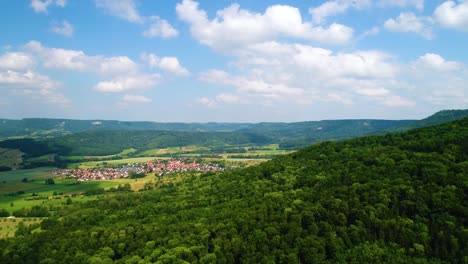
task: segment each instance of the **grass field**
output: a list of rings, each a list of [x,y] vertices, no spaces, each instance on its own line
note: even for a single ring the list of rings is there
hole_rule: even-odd
[[[29,208],[36,205],[60,205],[64,204],[66,200],[66,196],[77,196],[72,198],[78,202],[82,202],[94,198],[80,195],[88,190],[107,189],[121,185],[130,184],[133,191],[141,190],[147,182],[156,181],[155,174],[148,174],[146,177],[138,179],[120,179],[105,181],[95,181],[81,182],[76,185],[76,180],[54,175],[51,173],[57,168],[37,168],[35,169],[10,171],[0,173],[0,178],[2,181],[0,184],[0,208],[5,209],[11,213],[22,208]],[[45,179],[52,177],[56,180],[54,185],[45,185]],[[13,196],[8,194],[20,192],[25,192]],[[28,178],[28,182],[22,182],[23,178]],[[138,160],[141,163],[141,159],[131,159],[134,161]]]
[[[196,153],[205,152],[210,150],[211,149],[207,147],[197,146],[186,146],[182,147],[177,147],[158,149],[153,149],[144,151],[136,155],[139,156],[143,156],[141,157],[148,156],[171,155],[173,155],[185,153],[185,154],[190,153]]]
[[[27,226],[34,224],[40,223],[45,218],[6,218],[2,217],[1,219],[0,217],[0,239],[4,238],[13,237],[18,227],[19,223],[23,223]]]
[[[63,158],[70,161],[78,160],[79,161],[84,159],[93,160],[100,159],[98,160],[107,159],[111,159],[118,156],[121,157],[126,157],[137,151],[137,150],[133,148],[129,148],[124,150],[119,153],[111,155],[97,156],[64,156]]]
[[[28,178],[28,180],[35,180],[44,179],[48,178],[52,176],[52,171],[56,170],[56,168],[48,167],[41,167],[41,168],[22,170],[17,170],[4,172],[0,172],[0,183],[9,182],[19,182],[24,178]]]
[[[69,165],[70,168],[91,168],[100,166],[111,165],[116,165],[127,164],[138,163],[147,162],[155,159],[155,157],[139,157],[137,158],[129,158],[123,159],[109,160],[97,161],[93,161],[78,163],[74,163]]]

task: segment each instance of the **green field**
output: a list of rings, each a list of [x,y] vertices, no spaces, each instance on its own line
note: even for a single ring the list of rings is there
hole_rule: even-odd
[[[97,161],[93,161],[78,163],[69,164],[70,169],[71,168],[91,168],[100,166],[113,165],[120,165],[125,164],[140,163],[147,162],[155,159],[155,157],[139,157],[137,158],[132,158],[108,160]],[[161,159],[165,159],[163,158],[158,158]]]
[[[96,160],[111,159],[117,157],[126,157],[136,152],[137,150],[134,148],[130,148],[124,150],[119,153],[111,155],[93,156],[64,156],[63,158],[70,161],[80,161],[85,159],[86,160]]]
[[[34,224],[40,223],[44,218],[7,218],[3,217],[1,218],[0,219],[0,239],[10,237],[14,237],[14,236],[20,222],[21,224],[21,222],[26,226],[28,226]]]
[[[150,156],[171,155],[182,154],[193,153],[198,154],[198,153],[210,151],[211,149],[207,147],[197,146],[186,146],[182,147],[173,147],[169,148],[153,149],[144,151],[138,154],[137,156],[142,156],[142,157],[146,156]]]
[[[56,170],[56,168],[48,167],[41,167],[41,168],[22,170],[17,170],[5,172],[0,172],[0,181],[1,183],[10,182],[19,182],[24,178],[28,178],[28,180],[35,180],[44,179],[48,178],[52,176],[52,171]]]
[[[148,174],[146,177],[138,179],[120,179],[104,181],[90,181],[77,183],[75,179],[69,179],[51,174],[56,168],[40,168],[24,170],[19,170],[0,173],[0,179],[3,181],[0,184],[0,208],[9,211],[10,213],[23,208],[30,208],[37,205],[64,205],[67,198],[71,196],[74,202],[83,202],[98,198],[95,196],[83,196],[82,194],[90,190],[107,189],[121,185],[130,184],[132,190],[137,191],[144,188],[145,184],[150,182],[153,183],[159,182],[161,184],[168,181],[172,181],[177,178],[171,177],[167,177],[163,180],[155,177],[155,174]],[[54,178],[56,184],[50,185],[46,185],[44,180],[48,178]],[[137,159],[125,160],[124,163],[141,162],[146,159],[136,158]],[[24,177],[28,179],[28,182],[23,182]],[[20,190],[22,194],[17,194]]]

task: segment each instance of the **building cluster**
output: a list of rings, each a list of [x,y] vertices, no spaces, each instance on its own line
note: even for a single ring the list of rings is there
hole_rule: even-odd
[[[196,162],[192,162],[188,163],[183,160],[175,159],[171,160],[163,161],[157,160],[153,162],[148,162],[147,166],[150,171],[155,172],[156,175],[161,176],[172,173],[179,172],[187,172],[191,171],[202,172],[213,172],[225,170],[217,164],[201,164]]]
[[[62,175],[66,176],[70,178],[75,178],[79,181],[109,180],[129,177],[131,173],[139,174],[148,172],[148,171],[144,163],[137,163],[133,164],[130,164],[118,167],[112,167],[106,168],[98,167],[94,168],[78,169],[71,169],[59,170],[52,173],[58,175]]]
[[[202,164],[195,162],[186,162],[185,160],[177,159],[172,160],[156,160],[145,163],[137,163],[124,165],[117,167],[100,167],[81,169],[67,169],[54,171],[53,174],[58,175],[62,175],[71,178],[75,178],[79,181],[110,180],[123,178],[127,178],[133,173],[137,174],[154,172],[157,176],[161,176],[172,173],[181,172],[188,172],[192,171],[201,172],[213,172],[225,170],[217,164]]]

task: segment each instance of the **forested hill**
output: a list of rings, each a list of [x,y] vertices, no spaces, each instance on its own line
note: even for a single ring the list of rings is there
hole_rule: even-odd
[[[101,120],[83,120],[61,119],[35,118],[28,118],[19,120],[0,119],[0,139],[24,137],[42,138],[51,137],[56,137],[76,133],[90,131],[128,130],[132,131],[137,130],[153,130],[176,131],[233,131],[249,127],[253,125],[248,123],[165,123],[129,121]]]
[[[84,204],[71,206],[42,222],[40,231],[31,232],[26,228],[20,228],[15,239],[0,241],[0,263],[262,263],[466,263],[468,252],[466,229],[468,222],[467,182],[468,168],[468,118],[451,123],[383,136],[372,136],[337,142],[323,142],[253,167],[216,174],[188,177],[185,181],[156,190],[112,196]]]
[[[282,148],[293,149],[297,149],[317,142],[329,140],[341,140],[356,137],[389,129],[395,129],[412,124],[416,120],[380,120],[358,119],[356,120],[332,120],[314,121],[291,123],[260,123],[250,128],[241,130],[241,131],[260,134],[273,138],[279,143]]]
[[[462,119],[468,116],[468,109],[464,110],[446,110],[440,111],[424,119],[415,121],[405,126],[406,125],[396,128],[388,130],[390,131],[405,131],[411,129],[432,126],[449,122]]]

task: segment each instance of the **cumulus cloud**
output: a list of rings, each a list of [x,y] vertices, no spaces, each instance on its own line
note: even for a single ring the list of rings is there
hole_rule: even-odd
[[[188,70],[181,65],[179,61],[176,57],[164,57],[160,58],[153,54],[142,54],[141,59],[147,63],[150,67],[154,68],[158,68],[162,70],[163,72],[175,75],[182,76],[186,76],[190,74]]]
[[[269,42],[250,46],[234,56],[230,64],[237,72],[236,74],[225,71],[213,69],[202,73],[199,77],[201,81],[212,83],[225,88],[234,88],[229,92],[224,91],[214,98],[204,98],[198,102],[210,107],[220,107],[225,104],[229,104],[229,100],[223,100],[222,94],[234,94],[236,99],[242,98],[245,104],[262,104],[267,102],[271,105],[310,105],[324,103],[332,103],[344,106],[362,104],[384,107],[400,107],[409,108],[434,102],[433,98],[437,97],[441,90],[454,92],[445,94],[442,105],[459,105],[462,97],[450,96],[454,94],[466,94],[467,87],[462,83],[468,81],[468,75],[464,64],[447,60],[436,54],[426,54],[414,61],[406,63],[397,61],[395,57],[389,54],[377,51],[334,52],[330,50],[302,44],[292,44],[273,42]]]
[[[0,69],[19,70],[25,70],[29,69],[33,66],[34,62],[33,58],[28,54],[27,53],[19,52],[8,52],[0,56]]]
[[[137,6],[134,0],[95,0],[96,6],[102,9],[110,15],[114,16],[118,18],[126,20],[132,23],[142,23],[145,19],[138,13]]]
[[[0,69],[0,90],[3,90],[7,92],[11,92],[25,96],[34,97],[41,100],[61,106],[65,107],[70,105],[71,101],[61,93],[57,91],[61,84],[61,83],[54,81],[47,76],[40,74],[29,69],[7,70]]]
[[[113,75],[134,73],[138,71],[138,65],[126,56],[107,57],[101,56],[92,56],[86,55],[83,51],[75,50],[69,50],[57,48],[50,48],[43,46],[40,42],[34,41],[29,41],[24,47],[25,50],[31,52],[41,59],[44,67],[48,68],[65,70],[69,70],[98,73],[104,75]]]
[[[94,87],[94,89],[100,92],[111,93],[127,92],[132,91],[137,91],[146,90],[156,85],[160,79],[160,76],[157,74],[140,74],[136,75],[118,76],[113,78],[109,81],[104,81],[97,83]]]
[[[178,32],[168,21],[157,16],[150,16],[148,17],[142,16],[138,10],[136,0],[95,0],[96,6],[104,10],[108,14],[127,21],[131,23],[146,25],[149,27],[141,34],[145,37],[148,38],[162,37],[160,38],[173,38],[178,36]]]
[[[86,54],[82,51],[76,50],[71,50],[56,48],[51,48],[43,46],[40,42],[35,41],[31,41],[22,47],[27,52],[34,55],[42,67],[53,69],[97,74],[101,77],[109,79],[97,83],[94,87],[95,90],[101,92],[124,92],[144,90],[148,89],[156,85],[161,78],[159,74],[154,74],[144,73],[139,65],[126,56],[116,56],[112,57],[98,56],[91,56]]]
[[[323,23],[327,17],[332,16],[338,15],[344,13],[351,8],[358,9],[362,9],[371,6],[372,2],[369,0],[333,0],[331,1],[327,1],[320,5],[316,7],[311,7],[308,12],[312,15],[314,23]]]
[[[387,30],[395,32],[410,32],[418,34],[425,38],[430,39],[433,37],[432,32],[430,25],[432,23],[432,19],[427,17],[416,16],[413,12],[403,12],[395,19],[388,19],[384,24],[384,26]]]
[[[454,29],[464,31],[468,31],[468,0],[460,0],[456,2],[454,1],[446,1],[437,7],[434,12],[434,16],[435,20],[443,26]]]
[[[64,20],[61,24],[57,25],[53,25],[51,29],[52,32],[57,34],[62,35],[66,37],[72,37],[74,32],[74,28],[73,27],[68,21]]]
[[[55,5],[59,7],[65,7],[66,5],[66,0],[32,0],[30,4],[31,8],[37,13],[48,13],[48,7],[51,5]]]
[[[147,30],[143,32],[143,36],[147,37],[148,38],[160,37],[165,38],[172,38],[178,36],[178,31],[166,20],[160,18],[156,16],[154,16],[149,19],[152,21],[151,24]]]
[[[140,95],[136,95],[126,94],[128,95],[124,95],[124,96],[122,99],[123,102],[128,103],[147,103],[152,102],[152,100],[144,96]]]
[[[234,104],[234,105],[245,104],[250,103],[247,99],[235,94],[224,93],[216,96],[212,99],[205,97],[195,99],[195,102],[209,108],[213,108],[219,106],[219,105]]]
[[[253,79],[249,79],[237,76],[234,76],[226,72],[218,70],[210,70],[203,73],[200,77],[201,80],[207,82],[226,85],[236,87],[239,91],[243,91],[259,95],[270,98],[279,98],[279,96],[295,95],[299,95],[303,93],[302,89],[294,87],[290,87],[286,85],[279,83],[273,83],[267,82],[259,78]]]
[[[439,55],[434,53],[427,53],[416,60],[412,65],[413,69],[420,71],[429,71],[443,73],[455,72],[460,71],[464,69],[464,64],[460,62],[452,61],[447,61]]]
[[[381,0],[376,3],[380,6],[387,7],[391,7],[393,6],[402,8],[411,7],[415,7],[417,10],[422,11],[424,8],[424,0]]]
[[[364,0],[331,0],[325,2],[318,6],[309,8],[309,12],[312,16],[314,23],[320,24],[325,22],[328,17],[335,16],[342,14],[346,12],[351,9],[362,10],[367,8],[376,7],[398,7],[402,8],[413,7],[420,11],[424,9],[424,0],[382,0],[378,1]]]
[[[3,54],[0,54],[0,91],[5,92],[18,94],[24,96],[34,97],[49,103],[51,103],[62,106],[69,106],[71,101],[58,91],[62,85],[61,83],[52,79],[48,76],[39,73],[34,69],[36,65],[34,56],[25,52],[11,52],[9,51]]]
[[[349,42],[353,35],[353,29],[343,25],[334,23],[327,27],[319,26],[315,26],[308,22],[303,22],[300,12],[297,8],[285,5],[274,5],[267,8],[264,13],[254,13],[240,8],[239,4],[233,4],[226,8],[218,11],[216,17],[210,21],[206,12],[199,8],[199,3],[192,0],[184,0],[180,3],[176,5],[176,10],[179,18],[184,21],[190,24],[191,33],[199,42],[219,51],[227,52],[233,49],[239,49],[250,45],[273,40],[280,37],[289,37],[331,44],[344,44]]]

